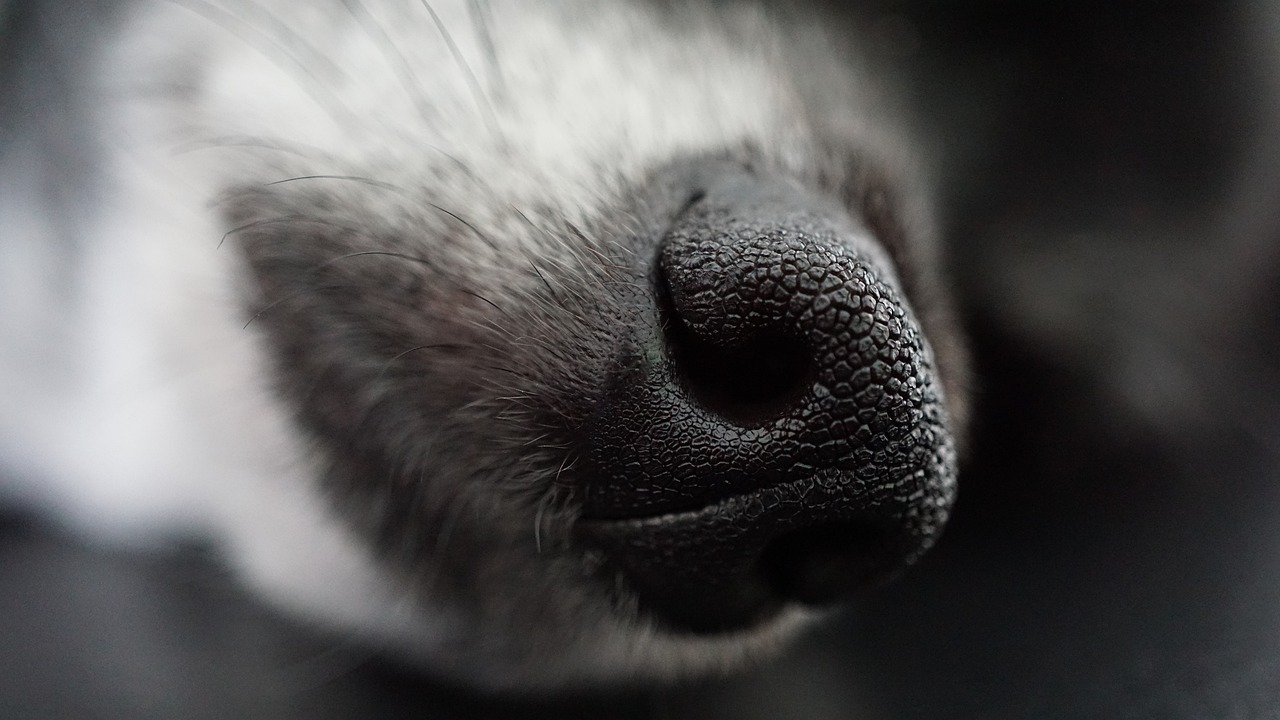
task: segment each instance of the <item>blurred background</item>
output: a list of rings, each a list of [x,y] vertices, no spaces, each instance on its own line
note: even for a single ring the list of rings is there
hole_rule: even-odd
[[[0,718],[573,718],[1280,718],[1280,57],[1280,8],[1265,2],[1055,3],[876,0],[838,9],[864,16],[871,64],[900,91],[928,154],[940,161],[935,178],[950,268],[973,345],[976,419],[954,520],[942,542],[913,572],[807,636],[781,659],[745,676],[667,689],[627,688],[561,698],[481,698],[415,675],[350,643],[296,626],[244,595],[207,552],[196,546],[145,558],[91,549],[18,515],[0,519]],[[50,47],[94,33],[115,2],[41,3],[0,2],[0,119],[6,102],[59,102],[57,89],[22,84],[24,68],[58,59]]]

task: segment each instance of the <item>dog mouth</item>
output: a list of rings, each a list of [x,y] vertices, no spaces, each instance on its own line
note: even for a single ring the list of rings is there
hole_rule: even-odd
[[[768,621],[790,604],[825,609],[893,578],[913,542],[851,497],[868,492],[868,488],[828,472],[721,499],[697,509],[631,518],[581,518],[577,529],[587,543],[605,553],[607,570],[620,574],[643,608],[673,630],[697,634],[721,633],[748,629]]]

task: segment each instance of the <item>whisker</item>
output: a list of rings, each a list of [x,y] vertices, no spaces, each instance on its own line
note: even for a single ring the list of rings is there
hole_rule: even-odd
[[[345,289],[345,286],[339,285],[322,285],[298,290],[287,294],[274,300],[258,309],[241,328],[242,330],[247,329],[250,325],[275,308],[306,293],[327,290],[336,290]]]
[[[465,294],[470,295],[488,304],[505,315],[506,311],[487,298],[479,294],[469,290],[463,289],[459,289],[459,291]]]
[[[489,68],[490,94],[497,96],[499,102],[504,102],[507,95],[505,80],[492,34],[492,19],[491,10],[488,0],[471,0],[468,6],[473,26],[488,63]]]
[[[441,349],[462,350],[466,349],[466,346],[456,343],[436,343],[416,346],[397,354],[388,360],[386,362],[376,377],[376,379],[380,379],[397,361],[411,354],[425,350]]]
[[[429,267],[434,267],[433,263],[427,259],[395,251],[375,250],[368,251],[356,251],[338,256],[325,261],[312,267],[311,270],[315,271],[344,260],[360,257],[373,256],[383,256],[401,259],[423,265]]]
[[[342,231],[357,236],[376,240],[377,238],[355,227],[303,216],[284,216],[254,221],[228,230],[219,242],[218,248],[232,235],[258,227],[277,224],[310,223]],[[347,253],[333,257],[312,266],[307,270],[314,272],[346,259],[369,256],[387,256],[414,262],[429,267],[436,266],[428,259],[396,251],[384,250],[365,250]]]
[[[502,249],[486,234],[480,230],[471,222],[451,210],[432,202],[423,201],[408,189],[394,184],[362,176],[329,174],[315,174],[287,178],[264,183],[265,187],[274,186],[303,181],[320,180],[329,180],[360,183],[367,186],[394,192],[405,198],[415,202],[419,202],[451,218],[468,229],[479,240],[497,253]],[[225,242],[226,236],[257,224],[255,223],[230,230],[223,238]],[[355,230],[336,225],[331,226],[342,229]],[[298,217],[298,221],[306,218]]]
[[[256,228],[270,225],[307,224],[317,225],[339,231],[352,236],[363,238],[377,242],[379,238],[358,227],[340,224],[335,222],[303,215],[289,215],[256,220],[233,228],[224,233],[217,247],[221,247],[230,236]],[[367,255],[390,255],[407,259],[412,259],[427,265],[431,265],[427,260],[391,251],[358,251],[327,260],[314,266],[313,270],[322,268],[333,262],[350,257],[357,257]]]
[[[531,267],[547,289],[552,298],[556,296],[556,292],[550,283],[537,266],[533,258],[529,258],[529,263]]]
[[[495,137],[499,136],[495,111],[474,73],[445,25],[428,0],[420,0],[421,5],[425,8],[447,46],[474,97],[479,111],[482,116],[491,135]]]
[[[547,254],[541,258],[544,261],[559,267],[565,277],[573,277],[577,274],[578,269],[566,264],[558,258],[551,254]],[[589,307],[590,303],[578,292],[569,286],[562,283],[560,286],[564,292],[577,301],[584,307]]]
[[[282,304],[290,301],[305,294],[319,290],[332,290],[343,289],[342,285],[331,284],[308,287],[296,290],[279,297],[257,310],[241,328],[246,329],[254,322],[270,311]],[[313,273],[326,267],[348,259],[367,256],[387,256],[432,266],[428,260],[392,251],[358,251],[338,256],[317,264],[308,269],[308,272]],[[247,229],[253,226],[277,222],[291,222],[287,219],[274,219],[256,222],[228,232],[228,235],[237,231]],[[329,226],[340,227],[329,223],[321,223]],[[480,296],[475,296],[487,302],[491,302]],[[465,290],[460,292],[475,294]]]
[[[537,554],[542,554],[542,547],[541,530],[546,506],[546,502],[539,502],[535,513],[534,522],[534,532],[535,546]]]
[[[410,195],[407,190],[399,186],[387,182],[361,176],[347,175],[315,174],[287,178],[263,183],[266,187],[302,181],[315,180],[329,180],[350,181],[382,189],[394,191],[406,196]]]
[[[447,215],[466,227],[480,240],[496,252],[501,252],[501,248],[487,235],[483,233],[470,222],[453,212],[443,207],[433,203],[428,202],[427,205],[440,212]]]
[[[352,125],[358,122],[356,115],[341,100],[312,70],[307,60],[300,59],[278,40],[247,21],[205,0],[166,0],[194,13],[219,26],[293,77],[303,91],[338,125]]]
[[[342,0],[344,6],[365,32],[375,43],[386,60],[393,68],[400,83],[415,106],[422,119],[430,121],[433,114],[424,92],[423,86],[407,58],[384,28],[376,20],[361,0]]]
[[[258,220],[242,225],[233,228],[225,232],[220,239],[216,247],[221,250],[227,239],[236,234],[259,227],[275,224],[284,224],[309,220],[303,216],[283,216],[273,218]]]
[[[427,143],[422,146],[426,149],[436,152],[449,161],[463,173],[465,177],[473,183],[481,190],[491,194],[495,194],[491,184],[486,180],[476,174],[472,167],[456,155],[440,147]]]
[[[566,470],[571,470],[576,464],[578,458],[567,455],[554,476],[553,485],[558,486],[562,486],[561,477]]]
[[[218,136],[184,142],[172,147],[171,151],[176,155],[208,149],[220,149],[237,147],[270,150],[304,158],[317,159],[333,162],[334,156],[318,147],[285,140],[245,135],[229,135],[227,136]]]
[[[324,73],[333,76],[344,77],[348,74],[324,53],[320,51],[286,23],[260,3],[249,0],[239,0],[242,6],[252,9],[264,23],[263,31],[269,29],[282,46],[299,51],[306,57],[297,60],[312,68],[321,68]]]

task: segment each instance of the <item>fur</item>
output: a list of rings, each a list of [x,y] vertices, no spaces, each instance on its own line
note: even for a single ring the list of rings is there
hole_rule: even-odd
[[[932,262],[927,215],[885,97],[856,71],[856,31],[844,18],[774,3],[346,0],[134,0],[102,12],[111,19],[75,54],[69,133],[42,126],[49,113],[15,111],[0,170],[0,216],[6,217],[0,268],[0,394],[12,410],[0,414],[0,462],[11,500],[40,508],[96,539],[137,546],[195,533],[215,540],[248,584],[287,609],[408,654],[435,672],[487,687],[545,686],[631,676],[672,677],[733,667],[778,645],[812,613],[795,609],[759,629],[715,636],[686,636],[664,631],[588,577],[596,561],[571,542],[574,500],[560,476],[575,469],[573,428],[591,409],[613,327],[647,321],[632,299],[644,262],[636,243],[659,232],[684,204],[689,161],[713,159],[773,173],[847,204],[884,242],[935,348],[953,415],[962,416],[962,363]],[[71,153],[71,172],[47,166],[52,148]]]

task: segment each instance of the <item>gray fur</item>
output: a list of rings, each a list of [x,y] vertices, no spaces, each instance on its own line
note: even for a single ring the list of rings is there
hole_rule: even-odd
[[[493,170],[522,173],[530,149],[512,145],[502,125],[522,88],[513,86],[512,69],[540,60],[513,56],[501,28],[503,8],[473,3],[469,27],[452,26],[424,2],[415,30],[428,37],[409,37],[361,1],[344,4],[352,22],[385,54],[379,68],[330,68],[323,39],[297,34],[281,7],[177,3],[243,41],[243,53],[266,55],[358,146],[372,121],[330,79],[344,74],[383,73],[402,88],[420,123],[456,139],[461,131],[447,113],[472,113],[475,147],[437,146],[394,138],[367,155],[295,143],[291,137],[193,133],[178,150],[237,158],[237,175],[205,200],[222,235],[202,238],[233,258],[244,329],[264,348],[277,398],[307,448],[333,512],[354,532],[395,586],[449,625],[432,648],[406,648],[439,672],[487,685],[544,685],[638,673],[665,676],[732,666],[779,643],[802,613],[791,613],[764,627],[719,638],[685,638],[656,626],[598,575],[600,559],[573,538],[579,430],[597,404],[618,328],[653,321],[640,301],[654,245],[693,191],[688,167],[709,159],[788,178],[798,186],[839,201],[883,242],[933,348],[955,429],[964,426],[964,363],[943,287],[935,273],[928,211],[885,115],[871,101],[857,73],[847,21],[798,4],[637,3],[625,10],[685,46],[691,59],[729,47],[765,67],[789,105],[761,109],[745,98],[741,113],[768,115],[746,138],[727,135],[719,145],[632,156],[619,146],[619,163],[596,166],[590,185],[554,185],[543,200]],[[152,66],[156,107],[183,106],[207,90],[197,56],[190,66]],[[590,3],[547,10],[565,38],[597,31]],[[428,73],[453,73],[457,97],[431,96],[422,91]],[[443,45],[446,67],[423,65],[410,41]],[[42,193],[36,215],[56,216],[64,201]],[[93,240],[91,227],[73,232],[69,246]],[[8,183],[17,175],[12,159],[1,168]],[[487,151],[493,161],[479,167],[473,158]],[[73,187],[78,203],[94,191]]]

